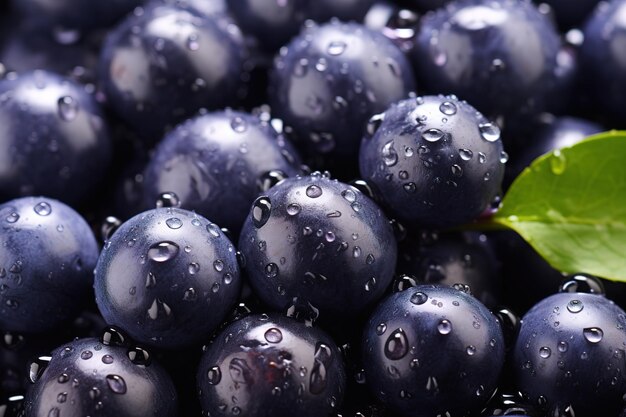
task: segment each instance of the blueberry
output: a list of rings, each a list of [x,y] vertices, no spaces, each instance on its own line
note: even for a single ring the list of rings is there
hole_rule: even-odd
[[[373,395],[400,415],[407,416],[463,415],[480,410],[494,392],[504,360],[504,343],[501,329],[496,318],[489,310],[472,296],[451,287],[423,285],[393,294],[378,305],[364,329],[362,349],[366,381]]]
[[[108,240],[98,261],[95,274],[95,294],[99,309],[107,323],[118,326],[139,342],[167,349],[178,349],[204,340],[214,331],[234,306],[241,287],[239,269],[234,248],[219,227],[200,216],[188,211],[172,207],[152,210],[140,214],[125,222]]]
[[[272,108],[278,117],[282,118],[286,126],[285,131],[290,132],[312,152],[324,154],[330,153],[355,159],[364,127],[370,116],[386,109],[389,104],[407,96],[415,87],[410,65],[400,50],[388,39],[381,34],[354,23],[340,23],[335,21],[321,26],[310,25],[281,52],[275,61],[270,78],[269,92]],[[343,163],[349,163],[350,159],[346,158]]]
[[[56,0],[52,2],[45,0],[12,0],[12,5],[23,17],[43,21],[52,27],[79,30],[93,30],[94,28],[108,26],[113,24],[136,7],[142,4],[144,0]]]
[[[622,309],[601,295],[565,292],[553,295],[537,303],[523,318],[512,364],[520,390],[546,414],[555,415],[568,411],[578,416],[616,415],[622,406],[622,397],[626,384],[623,344],[626,336],[626,315]]]
[[[584,41],[581,47],[580,56],[582,76],[586,83],[586,89],[595,97],[594,106],[599,107],[605,114],[613,117],[613,122],[619,126],[624,127],[623,117],[626,113],[626,103],[622,92],[626,86],[626,51],[619,46],[626,35],[626,0],[616,0],[611,2],[601,2],[587,21],[584,27]]]
[[[427,96],[414,99],[408,99],[392,105],[386,112],[371,118],[361,146],[359,160],[362,177],[376,185],[389,211],[407,225],[433,227],[452,227],[471,221],[483,212],[499,193],[504,172],[504,164],[509,156],[504,152],[498,126],[489,121],[468,104],[450,96]]]
[[[214,222],[235,232],[239,231],[252,203],[259,193],[257,181],[265,172],[277,170],[288,176],[299,173],[300,160],[297,153],[288,141],[274,130],[268,122],[249,114],[231,111],[225,111],[202,115],[187,121],[179,126],[160,143],[145,173],[145,198],[147,206],[153,206],[159,195],[167,191],[174,191],[181,200],[182,207],[199,213]]]
[[[235,322],[222,331],[211,344],[207,346],[198,368],[197,379],[203,411],[213,416],[272,417],[302,416],[319,417],[327,416],[341,404],[345,388],[345,371],[340,352],[332,339],[319,329],[306,326],[291,319],[275,315],[252,315]]]
[[[86,93],[82,86],[58,75],[43,71],[36,71],[0,80],[0,117],[3,121],[0,131],[1,152],[0,157],[3,161],[3,168],[0,172],[0,199],[5,200],[24,195],[45,194],[69,203],[83,201],[104,176],[110,157],[110,140],[100,107],[92,96]]]
[[[23,197],[0,205],[0,300],[0,328],[4,330],[31,333],[39,333],[53,330],[76,315],[87,297],[91,297],[92,273],[98,257],[98,247],[94,236],[85,220],[71,208],[58,201],[41,197]]]
[[[421,241],[413,239],[402,242],[399,249],[399,263],[397,271],[414,276],[421,283],[453,286],[457,284],[469,286],[473,296],[489,307],[495,307],[499,300],[500,282],[495,255],[492,251],[485,235],[467,232],[463,234],[455,233],[436,235],[432,238]]]
[[[549,97],[560,85],[560,74],[569,70],[560,64],[571,65],[571,61],[563,62],[558,60],[561,43],[558,33],[550,21],[529,2],[513,0],[460,0],[425,16],[422,20],[413,61],[419,76],[432,93],[452,93],[469,102],[489,116],[519,114],[533,114],[541,111]]]
[[[129,347],[106,344],[95,338],[73,340],[55,349],[50,356],[44,356],[30,366],[30,376],[33,384],[25,399],[25,415],[29,416],[74,417],[90,415],[146,416],[163,417],[175,416],[177,409],[177,396],[171,380],[165,371],[155,362],[145,365],[137,360],[136,351]]]
[[[373,1],[374,0],[318,0],[314,1],[304,0],[230,0],[228,4],[229,10],[240,25],[243,31],[253,36],[264,50],[272,52],[277,50],[296,36],[307,18],[321,23],[335,18],[347,21],[359,21],[363,19]]]
[[[237,103],[244,63],[245,50],[240,32],[234,24],[222,15],[207,16],[194,9],[156,3],[137,10],[109,33],[101,52],[99,67],[99,77],[108,101],[113,109],[148,141],[153,143],[160,139],[164,128],[180,121],[203,108],[213,109]]]
[[[243,228],[239,241],[239,248],[245,256],[250,283],[260,298],[274,309],[283,311],[295,305],[310,304],[319,311],[323,319],[341,320],[353,316],[381,297],[392,278],[396,266],[397,247],[391,226],[379,207],[355,188],[315,173],[306,177],[289,178],[279,183],[255,201]]]

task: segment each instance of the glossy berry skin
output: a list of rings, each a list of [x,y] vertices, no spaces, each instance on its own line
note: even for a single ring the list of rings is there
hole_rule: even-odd
[[[93,283],[92,272],[98,257],[98,246],[90,227],[80,215],[67,205],[52,199],[41,197],[25,197],[0,204],[0,329],[28,333],[40,333],[53,330],[76,315],[84,302],[92,296],[91,287]]]
[[[38,20],[44,22],[51,27],[68,29],[85,30],[92,30],[98,27],[110,26],[142,4],[144,0],[56,0],[52,2],[44,0],[12,0],[12,6],[21,13],[23,18]]]
[[[177,415],[177,397],[174,385],[166,372],[155,362],[145,365],[133,362],[131,350],[124,346],[107,345],[95,338],[87,338],[72,341],[59,347],[52,352],[49,362],[43,371],[33,373],[31,368],[31,377],[35,381],[25,399],[25,417],[52,416],[79,417],[99,414],[126,417],[173,417]]]
[[[559,35],[547,17],[541,14],[531,2],[513,0],[460,0],[423,17],[417,39],[413,62],[419,77],[432,93],[454,94],[465,100],[490,117],[520,113],[531,114],[541,111],[549,97],[560,86],[560,75],[569,74],[570,61],[562,62],[565,66],[561,68],[557,59],[561,46]]]
[[[189,211],[176,208],[162,208],[141,213],[122,224],[106,243],[97,264],[94,284],[96,300],[100,311],[107,323],[124,329],[135,341],[165,349],[179,349],[205,340],[218,326],[235,305],[241,285],[235,249],[229,240],[217,226],[204,218]]]
[[[406,225],[445,228],[459,225],[472,220],[482,213],[498,194],[504,174],[504,163],[508,157],[504,152],[498,126],[489,121],[468,104],[450,96],[426,96],[415,99],[407,99],[391,106],[385,113],[376,116],[371,120],[361,146],[359,159],[361,176],[376,185],[389,211]]]
[[[499,374],[504,362],[504,342],[501,329],[495,316],[483,305],[472,296],[451,287],[422,285],[392,295],[380,303],[364,328],[362,349],[366,381],[373,395],[399,415],[415,417],[442,415],[460,416],[480,410],[490,397],[496,387]]]
[[[275,310],[284,311],[297,302],[304,304],[309,303],[318,310],[322,319],[342,320],[353,316],[381,297],[392,278],[396,266],[397,246],[391,226],[380,208],[371,200],[355,188],[316,173],[305,177],[289,178],[277,184],[256,200],[244,225],[239,241],[239,250],[245,255],[247,271],[250,283],[258,296]]]
[[[319,0],[315,1],[301,0],[287,0],[278,2],[273,0],[230,0],[228,4],[229,10],[244,32],[254,37],[262,49],[270,52],[275,51],[287,43],[300,32],[301,28],[308,18],[319,23],[326,22],[332,18],[336,18],[345,21],[361,21],[366,14],[374,0]]]
[[[285,122],[286,129],[311,152],[321,154],[333,154],[356,159],[363,129],[370,116],[386,109],[388,105],[407,96],[415,87],[410,64],[401,51],[385,36],[355,23],[342,23],[335,21],[321,26],[310,25],[282,51],[276,59],[270,77],[269,94],[273,112]]]
[[[155,0],[167,4],[174,5],[185,8],[190,7],[195,9],[205,15],[210,16],[216,14],[223,14],[228,12],[227,7],[226,0],[213,0],[209,1],[201,0]]]
[[[19,196],[43,194],[71,203],[83,200],[101,180],[108,167],[111,149],[108,132],[101,109],[93,96],[85,92],[82,86],[64,77],[46,71],[34,71],[0,81],[0,117],[3,121],[0,130],[0,158],[3,162],[0,172],[0,199],[5,201]]]
[[[601,295],[582,293],[558,293],[540,301],[524,315],[514,353],[513,368],[520,391],[525,395],[547,415],[572,407],[576,416],[588,417],[602,415],[617,415],[622,406],[622,395],[626,388],[626,368],[623,348],[626,341],[626,315],[622,309]]]
[[[330,415],[341,403],[345,391],[346,377],[341,353],[331,338],[322,331],[277,314],[267,315],[250,315],[233,323],[223,330],[206,348],[198,368],[197,379],[202,409],[214,416],[238,415],[244,417],[286,417],[290,416],[321,417]]]
[[[198,116],[180,125],[160,143],[145,172],[145,205],[151,208],[162,192],[175,192],[179,198],[183,208],[195,211],[214,222],[235,232],[239,231],[259,190],[258,181],[263,174],[271,170],[279,170],[288,176],[296,175],[300,169],[300,159],[293,146],[268,123],[253,115],[229,110]]]
[[[603,111],[613,117],[614,126],[624,127],[623,119],[626,114],[626,102],[622,93],[626,87],[626,76],[624,71],[626,67],[626,50],[619,46],[626,35],[626,1],[622,0],[600,3],[584,26],[584,41],[580,49],[581,77],[585,80],[587,90],[592,93],[596,104]]]
[[[109,105],[142,136],[153,143],[162,138],[164,128],[172,125],[197,112],[201,108],[214,109],[237,103],[245,52],[242,36],[230,20],[221,15],[208,16],[190,7],[186,8],[155,3],[128,17],[108,35],[101,52],[99,66],[99,77]]]

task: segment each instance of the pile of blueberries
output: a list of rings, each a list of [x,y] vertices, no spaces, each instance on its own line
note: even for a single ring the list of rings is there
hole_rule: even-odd
[[[536,417],[619,417],[626,413],[626,286],[581,273],[567,276],[552,268],[512,231],[476,231],[493,214],[514,178],[538,156],[607,129],[626,127],[626,0],[451,0],[0,0],[0,367],[0,417],[288,417],[482,417],[502,415]]]

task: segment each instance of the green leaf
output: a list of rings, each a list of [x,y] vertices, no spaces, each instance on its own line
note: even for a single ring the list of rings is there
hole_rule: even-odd
[[[626,281],[626,131],[613,131],[593,136],[573,146],[549,153],[535,160],[514,182],[504,198],[501,207],[492,220],[496,223],[513,229],[529,243],[555,268],[566,273],[582,272],[617,281]]]

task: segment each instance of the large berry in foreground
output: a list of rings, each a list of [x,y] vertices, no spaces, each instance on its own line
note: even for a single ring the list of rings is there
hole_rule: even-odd
[[[294,135],[312,151],[323,154],[330,153],[351,157],[356,156],[364,127],[370,116],[386,109],[390,104],[407,96],[415,87],[411,67],[404,55],[391,41],[381,34],[354,23],[340,23],[335,21],[321,26],[309,26],[283,50],[276,60],[270,79],[269,91],[272,108],[278,116],[284,120],[287,130],[292,130]]]
[[[53,417],[81,417],[95,415],[125,417],[173,417],[177,415],[177,395],[173,384],[167,373],[157,363],[145,363],[144,350],[107,344],[97,339],[88,338],[75,340],[54,350],[50,357],[41,357],[46,360],[31,366],[30,378],[35,383],[28,392],[25,401],[25,416],[30,417],[46,416]]]
[[[107,169],[110,155],[110,142],[102,112],[94,97],[88,94],[81,85],[53,73],[38,70],[0,81],[0,158],[2,162],[0,172],[0,199],[4,200],[20,196],[42,194],[68,202],[81,201],[97,185]]]
[[[626,389],[626,367],[624,353],[626,342],[626,313],[611,301],[600,295],[581,293],[559,293],[540,301],[523,317],[520,331],[515,348],[513,366],[519,389],[547,415],[556,415],[570,409],[576,416],[589,417],[601,415],[617,415],[622,406],[622,396]]]
[[[180,125],[161,142],[147,167],[145,175],[145,202],[151,208],[160,194],[166,192],[174,192],[180,199],[183,208],[195,211],[216,223],[233,231],[239,231],[252,203],[258,194],[258,181],[263,174],[271,170],[278,170],[289,176],[296,175],[300,168],[300,159],[293,146],[268,123],[253,115],[232,111],[223,111],[198,116]]]
[[[58,201],[41,197],[26,197],[6,202],[0,206],[0,329],[19,332],[32,333],[51,331],[77,314],[83,303],[92,296],[91,287],[93,283],[92,272],[98,257],[98,246],[90,227],[80,215],[68,206]]]
[[[330,337],[321,331],[277,314],[249,316],[233,323],[222,331],[206,349],[198,370],[197,379],[203,411],[215,417],[229,416],[254,417],[322,417],[327,416],[341,403],[345,389],[345,372],[340,351]]]
[[[421,285],[393,295],[381,302],[370,318],[364,330],[362,350],[367,383],[372,393],[382,402],[401,415],[409,417],[429,417],[437,415],[459,416],[480,410],[494,392],[504,360],[504,340],[498,321],[488,309],[472,296],[454,288],[441,286]]]
[[[318,309],[323,318],[335,320],[353,315],[381,297],[392,278],[396,265],[397,246],[391,226],[380,208],[371,200],[353,187],[316,173],[310,176],[286,179],[270,189],[267,193],[256,200],[244,225],[239,242],[239,248],[245,255],[250,283],[261,299],[275,309],[283,311],[296,301],[311,304]]]
[[[124,329],[134,339],[143,343],[171,349],[179,348],[203,341],[215,330],[232,308],[239,294],[240,285],[239,270],[233,245],[217,226],[206,219],[189,211],[173,208],[161,208],[142,213],[125,222],[106,243],[97,265],[94,285],[98,306],[106,322]]]
[[[451,227],[470,221],[483,212],[499,193],[504,173],[504,163],[508,157],[504,152],[498,126],[489,121],[468,104],[450,96],[426,96],[402,101],[391,106],[385,113],[373,117],[368,126],[368,131],[362,142],[359,159],[361,176],[377,185],[388,210],[408,225],[434,227]]]

